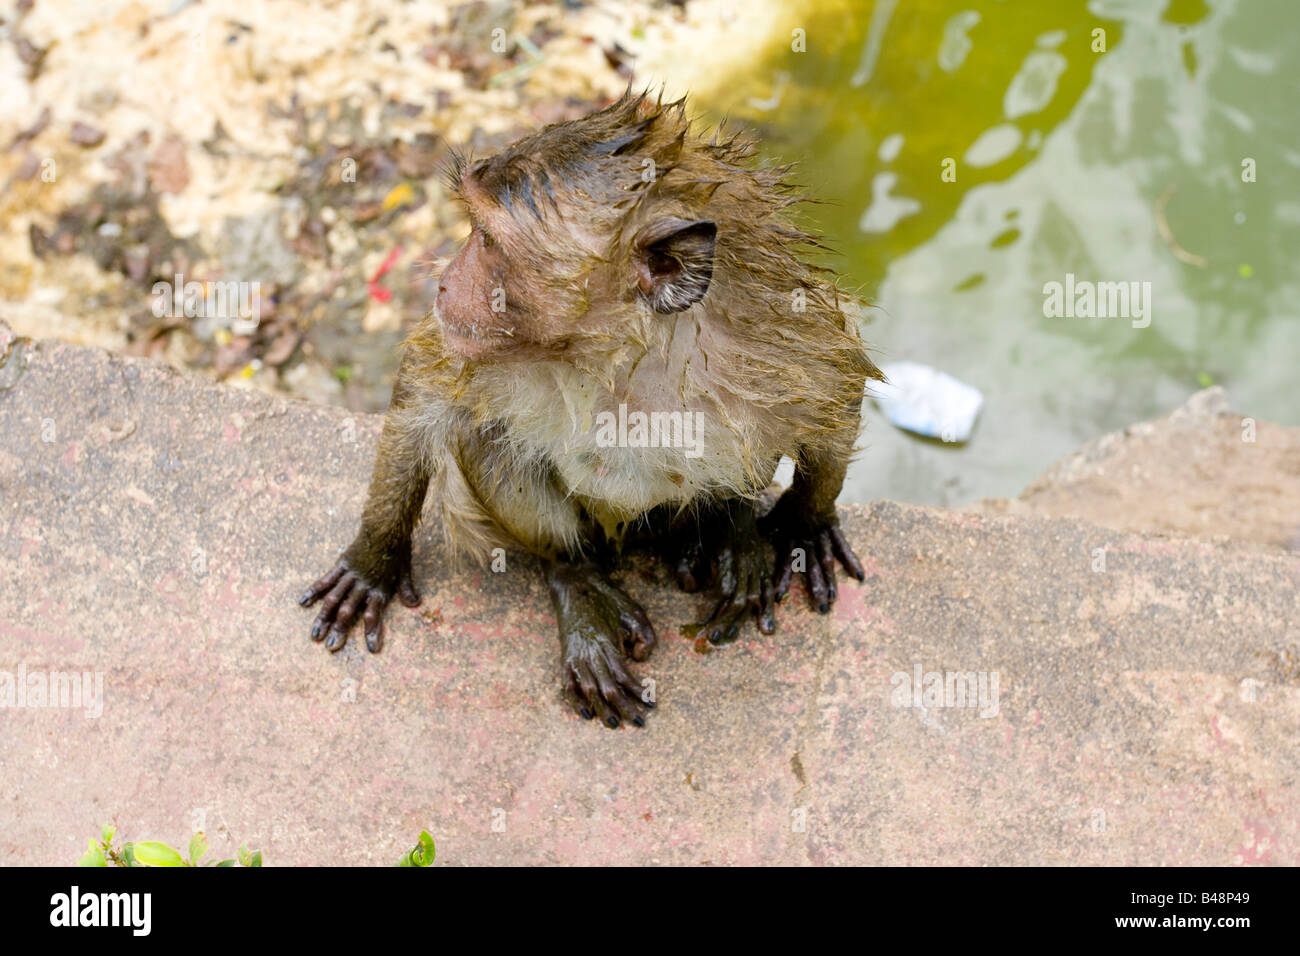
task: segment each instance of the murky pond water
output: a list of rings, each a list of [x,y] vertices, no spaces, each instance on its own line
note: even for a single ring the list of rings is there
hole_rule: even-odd
[[[800,180],[825,202],[810,215],[841,255],[832,263],[876,306],[863,330],[883,362],[907,360],[933,365],[983,390],[985,404],[971,440],[961,446],[914,438],[894,429],[872,405],[866,413],[865,451],[851,473],[844,499],[957,504],[984,496],[1013,495],[1055,460],[1102,433],[1163,414],[1208,383],[1223,384],[1242,413],[1299,425],[1300,291],[1300,62],[1293,45],[1300,34],[1300,4],[1292,0],[1094,0],[1090,3],[1029,0],[825,2],[807,24],[807,53],[782,49],[706,104],[757,126],[772,157],[801,160]],[[1100,317],[1053,315],[1045,287],[1054,282],[1080,296],[1085,283],[1127,283],[1131,302],[1099,295],[1116,315]]]

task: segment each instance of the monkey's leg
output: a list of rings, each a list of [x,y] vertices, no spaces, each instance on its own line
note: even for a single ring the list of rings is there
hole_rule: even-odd
[[[313,583],[298,601],[304,607],[324,599],[310,635],[334,653],[342,648],[358,616],[363,622],[367,648],[373,653],[382,647],[383,612],[395,592],[409,608],[421,601],[411,582],[411,536],[419,519],[430,478],[421,441],[423,433],[409,417],[401,396],[406,392],[400,378],[386,418],[359,533],[332,570]]]
[[[682,522],[665,540],[664,557],[675,570],[679,586],[689,593],[711,586],[718,602],[709,618],[698,626],[716,646],[734,641],[747,618],[752,617],[761,633],[770,634],[775,631],[774,596],[770,571],[771,561],[768,543],[759,531],[754,502],[738,498],[706,506]]]
[[[845,448],[807,456],[796,471],[793,483],[761,523],[764,532],[773,543],[777,556],[774,576],[775,598],[778,603],[786,598],[794,571],[804,571],[812,607],[821,613],[828,613],[837,596],[835,568],[837,562],[860,582],[866,578],[859,560],[840,530],[835,504],[845,476],[852,439]]]
[[[491,431],[460,435],[456,474],[464,480],[465,507],[489,523],[513,545],[539,558],[555,609],[561,648],[561,692],[578,714],[616,728],[626,721],[640,727],[652,702],[643,695],[640,683],[628,672],[627,659],[646,661],[656,641],[655,631],[641,606],[606,576],[589,555],[596,531],[580,504],[551,470],[540,466],[534,458],[516,459]],[[588,551],[587,557],[573,557],[576,551]]]
[[[544,572],[556,612],[562,651],[562,693],[577,713],[585,719],[599,718],[605,725],[616,729],[624,721],[643,727],[646,711],[656,705],[626,668],[625,653],[638,661],[646,660],[656,641],[654,630],[643,609],[593,565],[562,560],[544,561]]]

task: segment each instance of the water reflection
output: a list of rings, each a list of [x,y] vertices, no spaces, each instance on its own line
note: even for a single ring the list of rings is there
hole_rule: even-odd
[[[886,360],[912,360],[936,366],[984,390],[987,401],[973,439],[962,448],[910,439],[868,411],[867,450],[850,475],[846,499],[890,498],[944,504],[1015,493],[1056,459],[1095,435],[1164,413],[1208,381],[1226,384],[1239,410],[1300,425],[1294,370],[1298,354],[1296,253],[1300,246],[1300,150],[1295,133],[1300,67],[1283,47],[1300,25],[1300,7],[1288,0],[1029,2],[880,2],[818,3],[807,17],[808,53],[794,53],[777,37],[771,57],[704,102],[760,127],[773,157],[802,160],[802,180],[824,201],[811,215],[841,255],[835,263],[850,285],[875,303],[864,330]],[[1144,328],[1129,315],[1051,315],[1043,289],[1069,277],[1117,295],[1120,283],[1150,284],[1149,323]]]

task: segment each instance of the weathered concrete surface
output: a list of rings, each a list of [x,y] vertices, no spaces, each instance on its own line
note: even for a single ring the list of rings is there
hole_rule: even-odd
[[[1119,530],[1152,531],[1300,552],[1300,430],[1230,412],[1227,395],[1220,386],[1201,391],[1180,408],[1156,422],[1141,423],[1095,440],[1053,466],[1013,500],[989,499],[969,510],[992,514],[1028,514],[1079,518]]]
[[[68,709],[0,709],[0,863],[70,863],[100,823],[116,816],[126,836],[182,842],[202,822],[219,853],[243,841],[263,849],[270,864],[389,863],[427,826],[445,863],[1300,863],[1300,629],[1295,621],[1300,570],[1295,555],[1130,534],[1072,521],[950,513],[886,503],[847,510],[847,524],[872,573],[864,587],[848,586],[830,618],[785,606],[778,634],[700,656],[679,630],[699,606],[636,571],[625,579],[658,624],[663,642],[643,671],[657,678],[661,703],[646,729],[613,732],[568,715],[559,702],[553,616],[533,565],[518,558],[506,574],[450,574],[428,529],[419,534],[415,564],[426,602],[421,610],[394,609],[384,653],[371,657],[354,643],[335,657],[307,639],[310,615],[293,600],[355,531],[380,421],[358,418],[352,443],[344,412],[198,383],[162,366],[44,341],[0,367],[0,671],[103,671],[105,704],[97,720]],[[996,672],[998,714],[984,719],[971,709],[893,707],[891,675],[915,669]]]

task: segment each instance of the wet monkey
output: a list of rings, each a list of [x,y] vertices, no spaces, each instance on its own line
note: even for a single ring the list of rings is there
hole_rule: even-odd
[[[564,697],[579,714],[611,725],[642,724],[650,705],[628,661],[645,661],[656,643],[655,630],[640,605],[610,576],[610,559],[629,538],[650,540],[686,591],[711,590],[718,602],[702,633],[724,644],[750,619],[766,634],[796,572],[803,571],[813,608],[826,613],[836,597],[836,565],[862,581],[862,567],[838,525],[835,505],[856,440],[864,385],[881,375],[866,353],[829,273],[804,259],[815,239],[791,223],[787,210],[801,198],[785,180],[790,168],[761,168],[753,162],[754,145],[740,136],[704,136],[693,130],[682,103],[629,93],[585,118],[548,127],[488,159],[452,162],[449,179],[469,211],[472,233],[440,278],[435,310],[405,341],[358,535],[331,570],[309,588],[300,603],[320,605],[311,636],[336,651],[359,620],[370,651],[380,650],[384,609],[394,594],[409,606],[419,602],[411,577],[411,539],[427,496],[437,510],[449,552],[484,559],[497,547],[530,552],[540,560],[558,621]],[[761,518],[756,504],[784,454],[797,464],[793,484]]]

